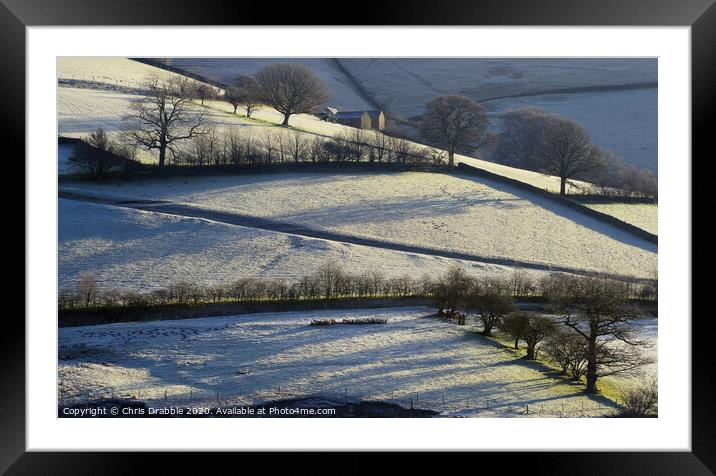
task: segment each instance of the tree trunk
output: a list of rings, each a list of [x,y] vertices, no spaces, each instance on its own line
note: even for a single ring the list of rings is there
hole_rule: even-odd
[[[526,360],[535,360],[535,345],[530,343],[531,342],[527,342],[527,353],[525,357]]]
[[[448,165],[449,167],[453,167],[454,165],[454,150],[450,149],[448,151]]]
[[[284,114],[284,118],[282,124],[283,126],[287,126],[289,125],[289,121],[290,113],[288,112]]]
[[[560,180],[560,195],[564,196],[565,194],[566,196],[566,177],[561,177]]]
[[[514,349],[519,349],[519,339],[516,338],[514,344]]]
[[[235,115],[237,111],[238,105],[234,105],[233,114]]]
[[[586,391],[591,394],[598,393],[597,384],[597,367],[596,356],[597,352],[596,343],[596,338],[592,338],[589,342],[588,352],[587,369],[586,375],[587,385]]]
[[[163,167],[165,164],[166,149],[166,145],[161,145],[159,151],[159,167]]]

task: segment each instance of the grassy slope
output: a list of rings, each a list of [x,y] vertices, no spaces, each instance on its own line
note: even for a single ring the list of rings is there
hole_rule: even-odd
[[[285,391],[296,391],[298,385],[318,393],[322,384],[328,392],[366,395],[370,387],[372,398],[391,398],[410,399],[416,395],[423,405],[436,406],[450,414],[470,416],[522,416],[527,404],[531,406],[530,416],[599,416],[614,411],[607,399],[586,397],[581,386],[551,376],[542,365],[523,361],[502,346],[477,335],[473,326],[458,327],[451,323],[431,317],[432,310],[427,308],[388,309],[255,314],[223,318],[119,324],[60,329],[60,355],[66,355],[83,343],[90,356],[73,360],[61,359],[59,369],[61,399],[104,394],[136,395],[162,405],[165,390],[171,402],[199,397],[211,399],[219,392],[223,397],[246,403],[276,398],[278,385]],[[320,328],[307,326],[311,319],[359,317],[367,315],[388,318],[386,325],[357,326],[339,325]],[[440,404],[444,392],[447,406]]]
[[[650,278],[657,263],[656,246],[554,202],[499,184],[474,180],[469,176],[408,172],[404,173],[296,173],[253,176],[198,178],[188,181],[179,178],[136,182],[120,182],[109,184],[82,183],[64,186],[65,189],[110,197],[161,200],[189,204],[207,209],[260,217],[345,234],[459,252]]]
[[[345,270],[356,274],[377,271],[389,277],[407,274],[413,277],[442,275],[453,263],[459,263],[472,274],[509,275],[510,268],[366,247],[218,223],[207,220],[177,217],[109,206],[59,199],[59,261],[58,280],[60,289],[72,289],[83,271],[93,273],[102,288],[145,292],[183,281],[204,285],[224,285],[242,277],[284,278],[291,281],[316,272],[319,266],[329,260],[337,260]]]
[[[65,136],[80,137],[100,126],[113,133],[120,131],[121,117],[127,113],[129,105],[138,96],[108,91],[59,87],[58,95],[59,132]],[[175,74],[123,58],[80,59],[58,60],[58,74],[62,77],[92,76],[94,81],[120,81],[124,83],[141,84],[140,78],[147,78],[154,74],[160,77],[170,77]],[[275,127],[281,120],[281,115],[270,108],[261,108],[251,120],[240,115],[233,115],[231,106],[221,101],[206,101],[205,108],[196,104],[196,110],[206,114],[211,124],[218,129],[239,129],[260,137],[268,131],[282,130]],[[558,191],[559,180],[555,177],[505,166],[470,157],[458,156],[457,160],[548,190]],[[291,124],[295,129],[310,134],[329,136],[347,130],[344,126],[323,122],[312,116],[303,114],[292,117]],[[154,153],[142,151],[139,157],[141,161],[150,162],[157,160]],[[646,214],[640,223],[655,222],[656,209],[653,214]]]

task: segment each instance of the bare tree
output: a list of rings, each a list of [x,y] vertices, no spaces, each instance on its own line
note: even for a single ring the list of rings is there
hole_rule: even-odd
[[[236,114],[238,107],[242,104],[243,100],[240,89],[236,85],[232,85],[227,87],[225,91],[224,98],[225,101],[232,105],[233,109],[233,114]]]
[[[146,85],[147,95],[132,104],[130,114],[124,118],[128,136],[138,146],[147,150],[159,150],[159,167],[165,166],[167,150],[175,154],[177,144],[202,134],[205,121],[202,113],[191,110],[191,103],[193,94],[193,83],[186,78],[173,78],[161,81],[157,78],[152,78]]]
[[[256,75],[256,80],[260,89],[261,97],[265,102],[284,115],[282,125],[288,126],[290,115],[298,113],[313,113],[317,108],[328,100],[330,96],[324,82],[309,69],[303,65],[282,63],[267,66],[261,69]]]
[[[515,298],[529,296],[534,290],[534,284],[528,273],[523,269],[515,268],[509,280],[511,289],[511,295]]]
[[[453,317],[457,310],[458,305],[461,304],[471,287],[473,281],[463,268],[456,266],[452,266],[442,278],[435,283],[432,293],[436,306],[438,310],[437,314],[441,316]]]
[[[487,131],[489,124],[489,119],[485,108],[471,99],[463,96],[455,95],[448,95],[435,98],[426,104],[426,113],[421,119],[418,125],[419,135],[434,145],[446,148],[448,155],[448,165],[452,167],[454,163],[454,152],[461,147],[479,148],[486,144],[489,139]]]
[[[330,299],[334,297],[338,294],[338,289],[341,285],[341,281],[345,278],[345,274],[341,267],[334,260],[330,260],[319,267],[316,276],[317,283],[323,295],[326,299]]]
[[[300,162],[304,160],[309,150],[309,145],[302,132],[292,131],[287,140],[287,155],[296,163]]]
[[[374,130],[370,138],[370,144],[371,146],[369,154],[369,162],[377,161],[380,164],[383,160],[387,160],[388,153],[391,138],[389,136],[378,130]]]
[[[199,99],[201,104],[201,105],[205,105],[204,104],[205,99],[211,99],[214,95],[214,90],[209,86],[201,82],[197,82],[193,85],[192,89],[194,93],[194,98]]]
[[[538,157],[548,130],[551,124],[557,120],[558,116],[548,113],[540,108],[532,107],[524,107],[519,109],[506,111],[500,115],[501,131],[497,136],[494,157],[497,162],[512,166],[534,170],[538,167]]]
[[[475,311],[483,326],[482,334],[485,336],[491,336],[493,327],[500,325],[502,319],[508,314],[514,311],[515,307],[512,298],[506,295],[489,289],[482,293],[479,288],[475,287],[466,298],[466,308],[470,310]]]
[[[121,161],[119,154],[121,152],[102,128],[99,128],[82,141],[76,145],[69,160],[85,168],[93,178],[98,179],[106,175],[114,166],[118,165]]]
[[[561,277],[564,285],[555,287],[552,294],[547,296],[560,317],[561,323],[579,336],[586,343],[587,355],[586,380],[588,393],[597,393],[597,379],[602,376],[633,370],[650,362],[648,358],[644,357],[634,348],[648,344],[635,338],[636,322],[641,313],[630,303],[629,298],[632,292],[629,284],[596,277],[577,277],[565,275]]]
[[[515,339],[515,348],[517,348],[517,342],[522,339],[526,345],[526,360],[536,360],[539,349],[538,345],[557,330],[557,326],[552,318],[525,311],[518,311],[504,317],[500,325],[500,329],[506,332]]]
[[[513,313],[506,316],[503,319],[499,327],[502,332],[514,339],[514,349],[519,349],[519,341],[522,339],[526,332],[527,320],[523,314],[519,313]]]
[[[236,78],[226,90],[224,98],[228,102],[234,107],[233,113],[236,114],[239,105],[243,105],[246,112],[246,117],[251,117],[251,115],[260,103],[261,94],[255,78],[251,76],[241,75]]]
[[[95,275],[88,272],[80,274],[77,289],[81,301],[84,307],[90,307],[98,296],[99,290]]]
[[[543,144],[538,157],[538,165],[540,170],[545,173],[560,177],[560,195],[566,195],[566,182],[571,179],[584,179],[604,168],[603,150],[593,144],[585,128],[574,121],[564,118],[553,120],[545,135]]]
[[[620,416],[625,417],[638,418],[655,417],[658,413],[658,388],[657,383],[654,379],[649,384],[629,390],[624,397],[624,408]]]
[[[546,352],[549,358],[560,366],[563,374],[571,376],[573,380],[578,380],[586,374],[586,370],[588,358],[588,349],[585,340],[571,331],[566,329],[560,329],[552,334],[546,343]]]
[[[262,143],[265,158],[268,164],[272,163],[274,158],[274,154],[278,151],[279,135],[272,130],[266,129],[261,137],[261,145]]]
[[[622,189],[627,196],[634,195],[644,197],[652,197],[656,198],[658,194],[658,188],[657,181],[652,172],[647,169],[638,170],[630,165],[622,167],[619,171],[619,182]]]

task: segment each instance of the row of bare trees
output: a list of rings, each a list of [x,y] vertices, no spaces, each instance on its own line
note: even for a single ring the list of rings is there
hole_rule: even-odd
[[[210,128],[202,134],[185,143],[183,147],[176,149],[173,153],[171,163],[179,165],[191,165],[195,166],[214,165],[265,164],[311,162],[315,163],[348,162],[390,163],[425,167],[445,165],[446,156],[443,151],[426,147],[420,147],[405,139],[389,136],[379,131],[368,131],[356,129],[330,137],[317,136],[290,129],[267,128],[254,133],[251,128],[218,130]]]
[[[494,278],[474,279],[460,268],[454,267],[436,283],[432,293],[438,315],[456,319],[459,325],[464,325],[466,316],[473,316],[480,322],[483,336],[492,336],[495,328],[514,340],[516,349],[522,341],[526,347],[526,359],[537,360],[540,347],[544,347],[548,358],[560,366],[563,372],[576,380],[586,378],[586,392],[597,393],[597,378],[634,370],[651,362],[637,349],[647,344],[637,338],[637,324],[642,315],[641,309],[634,305],[634,298],[655,293],[656,283],[636,284],[596,277],[579,277],[563,274],[552,274],[538,281],[531,291],[540,293],[549,304],[549,313],[539,313],[520,310],[514,305],[515,282],[524,282],[524,277],[516,273],[512,280]]]
[[[119,307],[143,307],[172,304],[187,304],[278,300],[394,297],[423,296],[431,294],[433,283],[428,276],[416,279],[406,275],[389,277],[378,271],[357,274],[347,272],[334,261],[327,261],[315,273],[295,280],[259,278],[242,278],[228,284],[203,286],[184,282],[173,283],[164,288],[145,293],[103,288],[93,273],[81,273],[74,288],[61,291],[59,297],[59,309],[77,309]]]

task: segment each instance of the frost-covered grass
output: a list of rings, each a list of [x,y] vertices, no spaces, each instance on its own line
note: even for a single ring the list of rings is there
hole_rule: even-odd
[[[645,230],[658,236],[658,206],[654,204],[624,203],[585,203],[584,205],[597,211],[607,214]]]
[[[469,176],[413,172],[400,173],[298,173],[229,177],[215,177],[190,180],[173,179],[105,184],[83,183],[63,186],[63,188],[104,196],[137,199],[157,199],[192,205],[207,209],[260,217],[361,237],[376,238],[392,242],[481,255],[640,277],[650,277],[657,264],[657,249],[655,245],[547,199],[504,185]]]
[[[59,199],[58,281],[61,289],[73,288],[82,273],[93,273],[102,288],[143,292],[161,288],[182,281],[200,285],[223,285],[245,277],[281,278],[292,281],[315,273],[320,266],[330,260],[334,260],[351,273],[378,271],[389,277],[407,274],[414,278],[442,275],[452,264],[458,263],[473,275],[510,276],[511,268],[342,243],[213,222],[208,220],[178,217],[117,207]]]
[[[426,308],[393,308],[385,309],[252,314],[232,317],[103,325],[59,329],[60,361],[58,371],[60,402],[108,394],[137,396],[151,405],[163,405],[166,391],[168,401],[186,403],[190,398],[216,402],[217,391],[221,400],[245,404],[285,397],[288,392],[319,393],[322,385],[325,393],[366,397],[369,388],[371,398],[400,399],[404,405],[412,398],[416,406],[427,406],[445,411],[444,415],[479,416],[525,416],[526,405],[530,406],[530,416],[560,417],[603,416],[615,411],[606,399],[585,396],[583,386],[556,377],[541,364],[522,360],[514,352],[477,334],[477,328],[471,324],[460,326],[431,316],[433,310]],[[336,325],[323,328],[309,325],[312,319],[352,319],[366,317],[387,318],[385,325]],[[443,393],[447,404],[441,405]]]
[[[617,374],[605,377],[598,381],[598,387],[606,394],[614,395],[616,398],[620,398],[628,391],[635,388],[646,385],[658,379],[658,318],[644,318],[639,321],[637,325],[638,327],[637,338],[647,344],[643,347],[639,347],[637,351],[646,358],[650,359],[654,362],[637,369],[629,373],[621,374]]]
[[[305,65],[325,82],[331,94],[328,104],[345,110],[360,109],[370,109],[369,105],[351,85],[333,60],[328,58],[170,58],[169,62],[172,66],[199,74],[205,77],[216,79],[224,83],[231,83],[238,75],[253,75],[265,66],[277,63],[296,63]]]
[[[57,75],[58,79],[104,83],[109,85],[136,88],[142,88],[147,81],[155,77],[163,80],[184,76],[122,57],[57,57]]]

